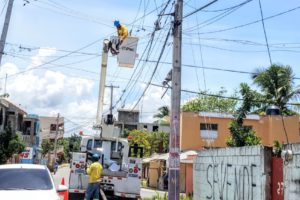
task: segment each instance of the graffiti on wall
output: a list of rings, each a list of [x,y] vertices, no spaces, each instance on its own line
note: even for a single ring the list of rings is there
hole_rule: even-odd
[[[200,193],[206,194],[201,198],[205,198],[209,200],[228,200],[226,199],[235,200],[253,200],[255,196],[258,196],[260,189],[257,185],[257,175],[258,167],[256,164],[244,165],[233,165],[230,163],[226,163],[222,161],[221,163],[209,164],[205,164],[206,170],[201,170],[200,164],[195,164],[195,170],[201,173],[200,177],[204,177],[201,179]],[[202,185],[205,187],[201,187]]]

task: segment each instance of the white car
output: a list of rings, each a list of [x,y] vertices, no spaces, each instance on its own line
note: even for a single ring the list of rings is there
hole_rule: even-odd
[[[51,200],[61,200],[57,192],[67,191],[68,189],[65,185],[60,185],[56,191],[56,189],[51,175],[47,167],[42,165],[28,164],[10,164],[6,165],[0,165],[0,196],[1,200],[40,200],[44,199]]]

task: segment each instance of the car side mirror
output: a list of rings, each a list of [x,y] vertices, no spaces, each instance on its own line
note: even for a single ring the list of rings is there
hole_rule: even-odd
[[[68,189],[69,188],[65,185],[59,185],[57,189],[57,192],[66,192]]]

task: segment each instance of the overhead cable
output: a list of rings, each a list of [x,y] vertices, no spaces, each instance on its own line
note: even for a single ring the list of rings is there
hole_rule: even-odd
[[[257,20],[247,23],[232,27],[223,29],[216,30],[212,31],[202,32],[199,34],[209,34],[223,32],[236,29],[240,28],[254,24],[261,22],[262,19],[258,19],[260,20]],[[274,15],[272,15],[268,17],[263,18],[263,20],[267,20],[283,15],[294,11],[300,9],[300,6],[297,6],[297,7],[281,12]],[[196,34],[198,33],[194,33],[192,34]]]
[[[196,13],[209,6],[218,1],[219,0],[213,0],[213,1],[199,8],[188,14],[184,16],[183,15],[183,19],[188,17]]]
[[[270,63],[270,67],[272,64],[272,60],[269,46],[268,39],[266,32],[264,21],[263,12],[261,4],[261,0],[259,0],[259,4],[261,17],[261,20],[263,28],[264,34],[266,45],[268,52],[269,59]]]
[[[156,65],[147,84],[142,94],[138,100],[133,107],[132,109],[133,111],[138,104],[142,98],[145,94],[150,85],[154,75],[157,69],[160,62],[160,60],[164,52],[167,42],[168,41],[171,30],[171,27],[168,33],[163,46],[161,50],[161,52],[158,59],[156,63]]]

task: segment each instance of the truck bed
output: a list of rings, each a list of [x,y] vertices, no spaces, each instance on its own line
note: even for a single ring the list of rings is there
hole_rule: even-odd
[[[127,172],[125,171],[111,171],[107,169],[103,169],[102,175],[105,176],[121,177],[127,177]]]

